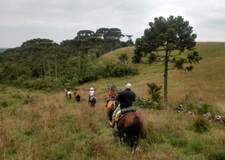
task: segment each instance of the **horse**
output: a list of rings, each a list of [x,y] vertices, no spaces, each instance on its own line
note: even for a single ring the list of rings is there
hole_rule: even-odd
[[[66,93],[67,99],[71,99],[72,95],[72,92],[70,91],[66,91]]]
[[[141,130],[143,126],[143,120],[140,114],[136,112],[132,111],[133,112],[128,112],[124,114],[124,115],[117,123],[117,127],[119,131],[120,141],[121,145],[122,143],[122,139],[124,138],[124,134],[126,134],[126,137],[130,140],[130,144],[131,150],[134,149],[135,151],[138,145],[139,138],[141,131]]]
[[[121,146],[124,138],[124,133],[126,136],[126,138],[130,140],[130,146],[131,150],[136,150],[136,149],[138,145],[139,138],[143,125],[143,120],[140,114],[136,112],[132,111],[131,111],[123,114],[121,118],[120,118],[117,123],[117,128],[119,132],[120,142]],[[111,118],[112,120],[112,114],[116,107],[112,107],[112,104],[108,103],[107,108],[107,112],[110,120]]]
[[[110,121],[112,121],[112,115],[114,110],[115,110],[119,103],[117,103],[119,102],[114,99],[110,99],[107,103],[107,105],[105,106],[107,110],[107,115]]]
[[[92,109],[94,106],[95,108],[96,100],[95,96],[91,96],[90,98],[89,96],[89,101],[87,102],[92,104],[91,105]]]
[[[79,102],[80,100],[80,96],[75,90],[74,94],[75,100]]]

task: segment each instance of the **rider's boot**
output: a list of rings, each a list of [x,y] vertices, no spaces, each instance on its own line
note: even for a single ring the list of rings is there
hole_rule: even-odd
[[[113,128],[114,128],[115,123],[115,119],[112,119],[112,122],[109,121],[110,126]]]

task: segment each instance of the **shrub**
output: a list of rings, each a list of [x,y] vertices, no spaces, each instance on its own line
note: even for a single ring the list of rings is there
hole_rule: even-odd
[[[154,83],[147,83],[147,85],[149,88],[149,90],[148,91],[151,96],[152,101],[159,103],[161,100],[160,91],[162,87],[163,86],[158,86]]]
[[[209,155],[209,160],[225,160],[225,150],[223,149],[214,149]]]
[[[193,125],[195,131],[199,133],[202,133],[208,131],[209,125],[209,124],[208,120],[203,117],[198,117],[195,121]]]
[[[1,106],[4,108],[8,107],[9,105],[7,101],[3,101],[2,103],[1,101]]]
[[[198,109],[197,109],[199,114],[204,114],[208,112],[214,113],[213,108],[212,106],[206,103],[202,104],[204,105],[198,107]]]
[[[131,75],[137,75],[138,73],[138,69],[136,68],[131,67],[133,66],[126,66],[125,71],[124,68],[119,65],[115,64],[107,64],[104,71],[105,72],[101,72],[102,76],[105,77],[121,77]],[[109,74],[106,74],[107,73]]]
[[[32,126],[31,128],[27,128],[24,130],[24,134],[27,136],[30,136],[34,134],[34,130]]]
[[[23,102],[23,104],[28,104],[33,102],[33,98],[34,97],[27,95]]]
[[[172,146],[177,147],[183,147],[187,145],[188,143],[186,139],[181,137],[177,137],[179,138],[172,138],[170,142]]]
[[[189,142],[187,147],[185,149],[185,153],[188,154],[199,154],[204,150],[204,146],[202,142],[203,141],[198,140],[194,140]]]
[[[141,132],[141,137],[145,139],[148,144],[158,143],[158,144],[166,142],[165,141],[165,140],[163,136],[162,135],[159,130],[153,127],[152,123],[148,122],[148,124],[145,124]]]
[[[193,93],[190,93],[186,94],[183,104],[185,104],[186,105],[188,110],[192,110],[192,111],[196,109],[197,107],[197,105],[194,100],[194,96]]]

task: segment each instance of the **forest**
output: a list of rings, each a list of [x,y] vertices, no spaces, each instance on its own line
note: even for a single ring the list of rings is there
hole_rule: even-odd
[[[97,58],[106,53],[122,47],[133,46],[132,35],[125,35],[129,39],[125,42],[121,41],[121,38],[125,36],[119,28],[99,28],[96,32],[89,30],[83,30],[79,31],[74,39],[62,41],[59,45],[52,40],[48,39],[35,38],[22,43],[20,47],[9,49],[0,54],[0,83],[13,85],[13,86],[38,89],[45,89],[49,90],[67,85],[71,85],[75,86],[90,81],[96,80],[102,77],[117,77],[137,74],[138,71],[126,65],[119,65],[113,62],[103,64],[96,61]],[[119,63],[125,64],[127,56],[124,52],[124,55],[120,57],[121,62]]]

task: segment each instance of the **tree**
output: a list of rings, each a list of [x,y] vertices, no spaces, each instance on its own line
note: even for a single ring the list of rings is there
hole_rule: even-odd
[[[89,37],[94,36],[95,33],[93,31],[89,30],[82,30],[77,33],[77,37],[74,38],[76,39],[81,39]]]
[[[127,66],[128,61],[127,63],[128,59],[128,58],[127,54],[124,53],[122,54],[117,58],[121,61],[123,67],[123,71],[124,77],[126,74],[125,73]]]
[[[132,40],[133,35],[126,35],[126,36],[128,39],[126,43],[127,43],[127,46],[133,46],[134,44]]]
[[[166,19],[162,17],[156,18],[154,19],[154,23],[152,22],[149,23],[149,28],[145,29],[144,34],[141,38],[136,39],[135,46],[136,47],[135,52],[135,56],[132,58],[134,63],[138,63],[141,62],[141,58],[146,55],[150,55],[149,58],[149,63],[151,64],[154,62],[163,62],[164,66],[164,105],[167,106],[167,87],[169,63],[173,63],[175,68],[179,70],[185,70],[191,71],[193,68],[193,64],[196,64],[203,58],[199,56],[199,53],[195,49],[196,44],[195,40],[197,35],[193,33],[193,27],[189,26],[189,22],[184,20],[181,16],[175,17],[171,16]],[[181,56],[184,52],[186,54]]]

